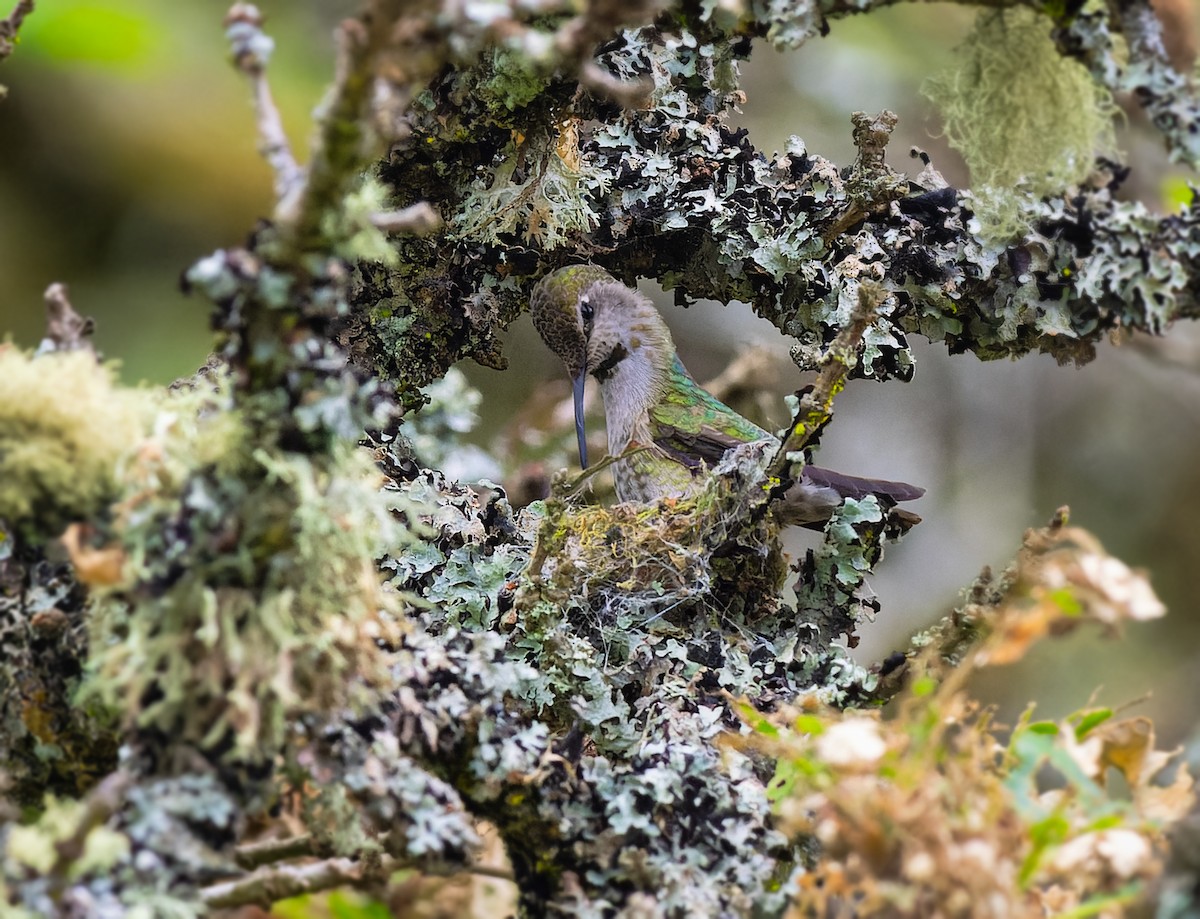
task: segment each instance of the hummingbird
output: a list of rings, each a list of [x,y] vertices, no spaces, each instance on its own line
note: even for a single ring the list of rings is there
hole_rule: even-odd
[[[572,380],[578,446],[582,468],[588,466],[583,404],[587,375],[598,381],[604,406],[609,455],[617,458],[612,467],[619,502],[650,502],[667,497],[688,497],[703,488],[705,471],[719,463],[727,451],[744,444],[760,443],[765,447],[778,446],[779,440],[717,399],[698,384],[680,360],[667,325],[649,299],[598,267],[584,264],[560,268],[539,281],[530,298],[531,317],[543,340],[563,361]],[[860,499],[874,494],[886,508],[921,497],[925,489],[904,483],[851,476],[807,464],[780,501],[777,513],[782,523],[821,530],[844,498]],[[905,530],[920,521],[919,515],[899,510],[895,517]]]

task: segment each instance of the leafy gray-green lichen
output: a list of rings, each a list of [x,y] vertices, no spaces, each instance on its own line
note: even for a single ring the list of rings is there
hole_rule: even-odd
[[[788,871],[793,856],[771,827],[765,791],[770,769],[721,747],[721,737],[744,729],[728,701],[733,696],[769,708],[814,690],[838,703],[869,700],[875,678],[845,657],[830,640],[858,620],[853,609],[835,623],[798,626],[798,615],[750,583],[759,576],[774,590],[783,569],[770,559],[771,528],[742,543],[737,533],[697,524],[700,520],[731,521],[744,495],[719,484],[690,517],[685,510],[577,508],[557,498],[515,514],[499,490],[484,499],[430,471],[416,471],[397,485],[419,506],[428,548],[383,560],[397,590],[414,594],[423,633],[453,647],[486,641],[496,657],[485,678],[440,671],[438,694],[424,703],[456,714],[450,721],[407,703],[417,724],[397,730],[418,744],[405,752],[419,760],[437,749],[468,809],[486,816],[498,826],[528,906],[536,912],[569,871],[574,892],[556,908],[591,915],[601,903],[626,902],[629,885],[660,915],[744,915],[771,902],[773,880]],[[842,593],[828,601],[846,608],[878,552],[883,516],[877,504],[847,509],[827,533],[828,547],[801,572],[813,595],[821,583],[840,578]],[[472,700],[485,685],[508,692],[503,713],[476,715]],[[713,558],[739,552],[766,555],[757,568]],[[847,579],[838,567],[857,552],[866,561]],[[476,748],[466,761],[454,753],[473,733]],[[738,606],[729,601],[735,590],[760,600]]]

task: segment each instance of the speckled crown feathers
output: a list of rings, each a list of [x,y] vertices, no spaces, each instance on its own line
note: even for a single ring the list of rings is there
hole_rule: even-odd
[[[574,375],[583,367],[586,359],[585,340],[575,307],[579,298],[588,287],[599,282],[615,282],[614,278],[605,270],[596,265],[570,265],[551,272],[536,285],[530,296],[530,309],[534,324],[544,341],[566,364],[569,372]]]

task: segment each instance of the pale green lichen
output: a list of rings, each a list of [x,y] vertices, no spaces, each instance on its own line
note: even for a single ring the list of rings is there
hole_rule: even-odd
[[[10,345],[0,345],[0,518],[18,531],[42,537],[57,536],[70,521],[87,519],[100,511],[117,493],[118,464],[135,451],[142,436],[151,397],[147,392],[119,387],[110,367],[100,365],[89,351],[54,353],[35,358]]]
[[[1115,155],[1114,102],[1107,88],[1095,82],[1080,63],[1060,56],[1050,35],[1053,23],[1034,9],[1018,8],[981,12],[973,30],[958,51],[956,65],[927,81],[923,91],[940,110],[947,139],[963,156],[971,170],[974,208],[987,239],[1008,240],[1026,227],[1027,209],[1021,206],[1020,192],[1039,199],[1081,183],[1093,170],[1097,156]]]
[[[530,30],[518,46],[502,46],[490,50],[490,69],[486,63],[483,68],[485,75],[478,84],[477,91],[490,109],[499,116],[516,111],[538,98],[546,88],[553,68],[546,59],[553,46],[553,34]]]
[[[58,801],[51,798],[47,801],[43,812],[35,823],[14,827],[6,840],[5,857],[15,863],[23,865],[41,874],[49,873],[60,859],[59,848],[63,840],[78,833],[81,823],[85,818],[85,807],[81,801]],[[130,850],[129,839],[122,834],[101,825],[90,828],[84,835],[80,852],[67,867],[68,879],[77,880],[87,874],[100,874],[111,870],[115,864],[128,857]]]
[[[607,173],[594,167],[579,154],[574,128],[569,128],[555,138],[508,148],[494,169],[486,172],[475,182],[453,222],[455,232],[462,238],[497,243],[514,236],[551,248],[563,244],[576,235],[596,228],[600,215],[590,201],[606,190],[609,180]],[[518,170],[523,159],[540,160],[539,168]]]
[[[85,691],[123,713],[128,723],[160,729],[176,741],[209,749],[230,747],[237,756],[261,761],[281,744],[296,713],[350,703],[383,674],[375,643],[400,631],[401,599],[380,585],[374,561],[385,549],[407,543],[407,520],[395,494],[381,491],[367,454],[346,444],[325,463],[308,456],[253,450],[225,391],[167,399],[155,422],[154,450],[144,450],[126,472],[110,535],[125,557],[121,579],[94,587],[97,604],[91,619],[93,649]],[[213,402],[214,411],[193,413],[203,399]]]
[[[366,261],[391,266],[397,265],[398,255],[395,247],[384,233],[372,223],[372,218],[389,209],[391,191],[373,175],[365,174],[359,181],[356,187],[345,195],[340,209],[327,211],[322,222],[322,233],[331,240],[335,241],[334,250],[339,256],[351,262]]]

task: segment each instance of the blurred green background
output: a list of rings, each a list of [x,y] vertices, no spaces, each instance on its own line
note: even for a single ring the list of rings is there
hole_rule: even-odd
[[[1012,557],[1025,527],[1043,524],[1062,503],[1116,555],[1148,570],[1171,612],[1166,620],[1133,629],[1125,642],[1103,642],[1092,632],[1042,646],[1020,665],[994,670],[978,687],[1008,721],[1034,697],[1046,718],[1072,711],[1102,684],[1101,700],[1114,705],[1154,691],[1146,707],[1170,741],[1189,735],[1200,678],[1200,637],[1190,568],[1200,564],[1200,336],[1193,327],[1177,327],[1167,339],[1107,347],[1086,369],[1060,368],[1046,357],[985,364],[970,356],[949,357],[937,344],[918,347],[918,374],[912,384],[855,382],[841,398],[818,460],[843,471],[922,483],[929,493],[916,507],[926,519],[885,561],[875,582],[884,610],[877,623],[864,627],[858,656],[870,661],[901,645],[907,634],[948,611],[985,563],[1001,567]],[[40,1],[0,76],[11,92],[0,110],[0,329],[24,347],[36,345],[43,328],[41,293],[52,280],[67,282],[77,309],[98,319],[97,343],[107,357],[121,360],[124,380],[167,383],[202,364],[209,343],[205,304],[179,293],[179,275],[192,261],[218,247],[238,244],[270,207],[271,175],[257,154],[248,87],[227,62],[221,20],[228,4],[211,0]],[[968,183],[960,160],[938,137],[937,119],[918,92],[923,79],[945,64],[974,13],[949,5],[914,5],[833,23],[830,37],[787,55],[761,46],[744,70],[748,100],[738,120],[767,154],[798,133],[811,151],[845,164],[852,154],[848,113],[892,108],[902,117],[889,160],[899,170],[910,170],[909,146],[924,147],[952,184]],[[350,0],[262,2],[277,48],[269,75],[289,133],[300,151],[332,65],[332,25],[356,8]],[[746,343],[759,342],[785,357],[788,343],[744,307],[701,304],[684,313],[670,307],[663,303],[685,360],[700,380],[715,376]],[[562,384],[560,370],[524,318],[511,329],[506,350],[515,368],[504,373],[464,367],[485,394],[479,438],[485,444],[513,418],[533,390]],[[1131,191],[1153,208],[1167,208],[1180,179],[1136,113],[1122,126],[1121,141],[1136,169]],[[807,381],[784,363],[775,420],[783,422],[782,395]]]

